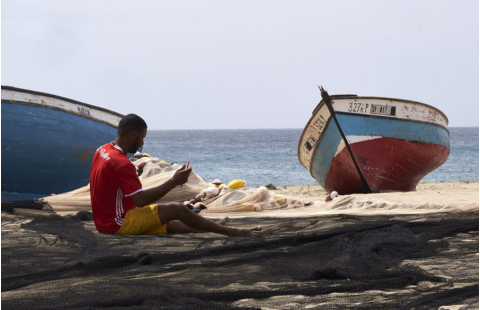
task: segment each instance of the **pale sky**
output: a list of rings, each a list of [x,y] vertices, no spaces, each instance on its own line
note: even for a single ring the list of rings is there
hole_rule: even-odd
[[[150,129],[231,129],[254,128],[303,128],[320,98],[317,85],[321,85],[331,94],[351,94],[399,98],[423,102],[438,108],[449,117],[449,126],[479,126],[479,2],[475,0],[398,0],[236,1],[128,1],[2,0],[1,8],[1,84],[55,94],[123,113],[136,113],[145,119]]]

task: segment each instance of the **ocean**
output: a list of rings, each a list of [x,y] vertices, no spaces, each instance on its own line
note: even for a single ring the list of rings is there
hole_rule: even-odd
[[[149,130],[144,144],[143,151],[170,163],[175,162],[182,164],[190,161],[190,165],[196,173],[208,182],[218,179],[227,184],[234,179],[241,179],[246,181],[249,186],[256,186],[265,185],[270,183],[276,186],[293,185],[306,185],[317,184],[306,169],[299,162],[297,156],[297,148],[299,139],[303,129],[246,129],[242,130]],[[424,177],[423,181],[456,181],[460,180],[479,181],[479,127],[454,127],[449,129],[451,146],[449,158],[441,167]],[[1,192],[2,200],[19,200],[35,198],[41,198],[36,195],[24,193]]]
[[[297,148],[299,139],[303,129],[246,129],[242,130],[149,130],[145,142],[143,151],[170,163],[175,162],[182,164],[190,161],[190,165],[196,173],[208,182],[218,179],[225,183],[235,179],[245,180],[249,186],[257,186],[271,183],[276,186],[291,185],[304,185],[317,184],[306,169],[299,163],[297,156]],[[441,167],[424,177],[423,181],[455,181],[462,180],[479,181],[479,127],[474,127],[449,127],[451,148],[449,158]]]

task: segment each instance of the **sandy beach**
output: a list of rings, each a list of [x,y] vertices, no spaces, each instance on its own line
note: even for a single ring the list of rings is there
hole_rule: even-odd
[[[118,309],[343,309],[399,308],[410,309],[478,309],[478,229],[479,185],[476,181],[419,183],[416,192],[340,196],[331,202],[324,202],[326,193],[319,185],[299,186],[276,186],[275,193],[301,198],[311,206],[281,210],[233,212],[228,213],[202,212],[204,216],[214,219],[229,216],[229,225],[237,227],[263,226],[262,238],[229,238],[212,234],[179,234],[148,236],[124,236],[100,234],[96,231],[89,212],[59,212],[16,208],[11,212],[2,212],[2,306],[6,309],[43,309],[60,308],[97,309],[107,307]]]
[[[420,182],[417,186],[417,192],[397,193],[375,194],[376,197],[381,197],[390,198],[391,200],[400,199],[403,197],[408,197],[408,202],[423,202],[427,201],[441,203],[439,204],[447,203],[458,204],[456,203],[470,202],[478,204],[479,183],[475,181],[458,181],[454,182]],[[300,186],[277,186],[277,192],[282,194],[305,197],[306,201],[325,200],[326,191],[319,185],[304,185]],[[356,196],[362,196],[362,194],[357,194]]]

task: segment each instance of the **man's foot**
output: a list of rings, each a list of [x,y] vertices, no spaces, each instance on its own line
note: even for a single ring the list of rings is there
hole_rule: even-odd
[[[232,236],[249,236],[260,237],[262,228],[263,227],[259,226],[254,228],[248,229],[238,229],[232,228],[230,234],[227,235]]]

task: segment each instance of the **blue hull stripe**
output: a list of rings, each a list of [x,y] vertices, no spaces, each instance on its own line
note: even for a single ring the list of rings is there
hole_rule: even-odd
[[[330,121],[326,129],[314,156],[311,174],[323,188],[325,188],[326,178],[328,172],[340,141],[342,138],[340,133],[334,121]]]
[[[370,117],[365,117],[341,114],[337,114],[337,118],[345,134],[345,135],[368,136],[380,136],[405,140],[424,142],[442,145],[449,148],[449,135],[448,131],[441,127],[422,123],[398,120]]]
[[[442,145],[449,148],[449,134],[447,130],[438,126],[420,123],[396,120],[368,117],[363,117],[341,114],[337,114],[337,118],[346,136],[380,136]],[[325,188],[327,175],[339,144],[342,138],[340,133],[334,122],[330,122],[314,156],[311,173],[320,185]]]
[[[57,110],[40,107],[2,102],[1,106],[2,148],[1,157],[2,191],[38,194],[44,196],[53,193],[60,193],[76,189],[89,184],[89,173],[93,154],[100,145],[115,140],[117,129],[111,126],[77,115]]]

